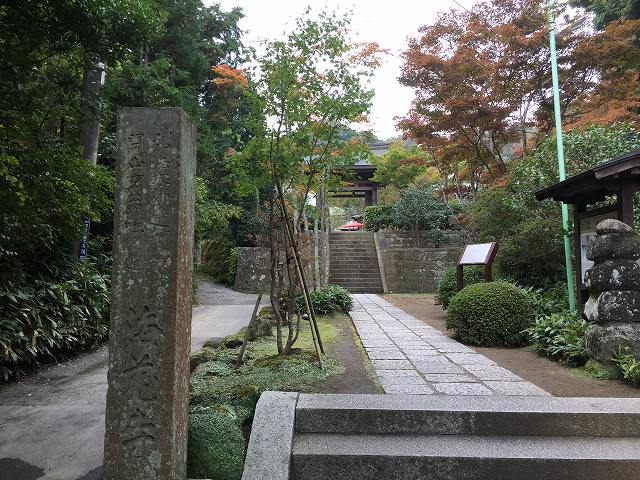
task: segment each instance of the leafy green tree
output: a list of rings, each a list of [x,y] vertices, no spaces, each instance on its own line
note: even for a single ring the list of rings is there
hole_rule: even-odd
[[[499,241],[502,247],[498,255],[497,262],[500,273],[525,285],[538,286],[548,286],[563,278],[564,260],[562,245],[561,211],[558,203],[548,200],[539,203],[533,193],[558,181],[556,138],[546,137],[529,156],[512,161],[509,176],[493,186],[480,190],[467,212],[467,226],[476,233],[481,241]],[[640,147],[640,134],[632,123],[594,125],[584,128],[577,128],[566,133],[564,137],[564,144],[567,176],[574,175]]]
[[[416,144],[405,145],[401,140],[393,143],[385,154],[375,158],[374,162],[377,168],[374,176],[374,180],[379,183],[386,185],[393,185],[397,187],[402,188],[417,182],[421,176],[428,172],[431,166],[432,156],[421,148]]]
[[[318,241],[318,230],[327,233],[329,228],[327,199],[332,172],[353,162],[355,155],[364,151],[364,143],[356,137],[342,135],[350,125],[363,120],[370,107],[374,93],[365,86],[378,62],[377,55],[379,51],[377,44],[354,45],[348,40],[349,16],[321,13],[314,17],[308,8],[286,40],[267,43],[265,54],[260,56],[254,101],[262,115],[255,117],[252,129],[256,135],[236,157],[239,163],[247,165],[252,161],[259,162],[260,168],[253,168],[251,182],[257,182],[259,177],[268,185],[271,258],[271,301],[277,325],[277,344],[279,353],[288,353],[298,336],[300,318],[293,301],[296,296],[297,281],[291,265],[281,260],[291,256],[291,245],[282,245],[285,235],[282,225],[293,217],[291,225],[295,230],[294,244],[298,244],[299,221],[306,221],[307,201],[313,189],[316,194],[319,223],[314,230]],[[289,300],[284,307],[280,304],[287,279],[286,296]],[[316,281],[321,276],[316,264]]]
[[[570,3],[581,6],[589,11],[594,13],[595,17],[594,21],[595,25],[598,29],[604,29],[606,25],[615,20],[622,19],[636,19],[640,18],[640,0],[574,0]]]
[[[136,0],[26,0],[19,2],[11,2],[0,7],[0,122],[3,126],[2,148],[24,148],[26,143],[48,141],[53,137],[76,138],[78,129],[76,121],[80,108],[80,92],[83,74],[89,63],[99,60],[109,63],[118,61],[127,55],[130,50],[139,50],[143,42],[157,31],[161,23],[148,2]]]
[[[221,277],[209,267],[224,262],[237,242],[230,224],[253,218],[240,207],[242,195],[247,194],[240,185],[249,166],[238,163],[230,153],[242,147],[251,136],[245,118],[253,111],[246,93],[249,81],[238,67],[248,53],[242,43],[238,23],[243,14],[239,8],[224,12],[218,4],[204,6],[201,0],[186,0],[181,2],[165,1],[159,2],[157,7],[165,21],[164,28],[146,42],[125,62],[118,63],[108,72],[109,78],[105,90],[106,111],[103,124],[102,161],[113,165],[115,154],[116,111],[118,106],[147,106],[151,107],[176,106],[183,108],[198,125],[197,156],[198,163],[196,244],[200,249],[200,242],[212,242],[204,251],[206,256],[203,267],[209,275]]]
[[[417,246],[421,238],[426,237],[432,241],[437,245],[443,240],[442,229],[446,224],[447,220],[447,210],[443,201],[437,198],[433,187],[427,186],[410,186],[406,190],[402,191],[400,200],[393,208],[393,218],[395,226],[399,228],[409,230],[413,232]]]

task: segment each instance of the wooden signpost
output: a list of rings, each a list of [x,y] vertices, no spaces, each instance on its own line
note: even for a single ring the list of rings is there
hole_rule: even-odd
[[[484,265],[484,273],[486,282],[492,281],[492,265],[498,250],[499,246],[495,241],[490,243],[474,244],[466,246],[457,262],[456,268],[457,278],[457,290],[460,291],[464,286],[464,274],[463,267],[466,265]]]

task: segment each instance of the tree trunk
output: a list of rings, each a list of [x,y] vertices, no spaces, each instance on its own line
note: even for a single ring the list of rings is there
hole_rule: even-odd
[[[314,221],[314,234],[313,232],[314,240],[314,288],[318,288],[321,284],[320,279],[320,257],[319,259],[320,251],[320,247],[319,218],[316,214]]]
[[[104,69],[104,63],[89,63],[83,74],[80,103],[81,107],[81,112],[80,139],[83,149],[82,157],[94,165],[97,163],[97,159],[100,125],[100,117],[101,103],[100,92],[103,81]]]

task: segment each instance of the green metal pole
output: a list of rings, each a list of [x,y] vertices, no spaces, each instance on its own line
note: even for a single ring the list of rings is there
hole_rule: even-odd
[[[549,30],[553,91],[555,119],[555,126],[557,142],[557,148],[559,172],[559,178],[562,182],[566,177],[563,144],[558,75],[556,46],[555,35],[555,21],[553,9],[554,5],[553,0],[547,0],[547,6],[549,17]],[[576,311],[576,297],[571,255],[571,243],[569,235],[569,227],[568,208],[566,204],[561,202],[563,230],[564,232],[564,246],[566,271],[569,299],[569,307],[571,311]]]

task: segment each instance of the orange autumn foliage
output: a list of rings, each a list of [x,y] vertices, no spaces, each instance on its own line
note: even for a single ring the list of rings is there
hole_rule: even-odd
[[[241,70],[232,67],[227,64],[222,64],[211,67],[211,73],[217,75],[209,82],[219,85],[230,85],[235,84],[244,87],[248,87],[248,82],[244,74]]]
[[[594,89],[581,97],[577,105],[577,109],[580,113],[575,122],[571,123],[567,127],[592,123],[610,123],[629,120],[636,120],[640,111],[640,20],[622,20],[609,23],[604,31],[599,32],[591,37],[580,46],[583,55],[596,61],[600,78]]]
[[[377,42],[362,42],[354,45],[353,50],[356,51],[349,56],[349,61],[362,61],[366,64],[377,66],[380,64],[379,54],[390,54],[390,49],[381,48]]]

